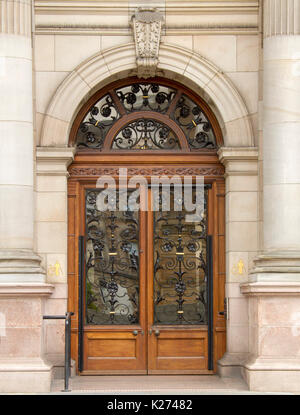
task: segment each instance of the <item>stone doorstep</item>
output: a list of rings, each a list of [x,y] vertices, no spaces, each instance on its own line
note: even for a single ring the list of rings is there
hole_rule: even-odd
[[[216,394],[220,392],[227,394],[249,392],[246,384],[243,379],[239,376],[231,378],[221,378],[217,375],[190,375],[166,375],[136,376],[76,376],[70,379],[69,387],[72,393],[114,394],[119,393],[129,394],[133,393],[154,394],[152,393],[167,394],[194,394],[211,392]],[[51,393],[59,393],[63,388],[63,380],[53,379],[51,389]]]

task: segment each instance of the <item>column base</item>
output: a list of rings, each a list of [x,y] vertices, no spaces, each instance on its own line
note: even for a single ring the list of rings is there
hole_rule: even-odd
[[[8,283],[6,282],[15,283],[45,283],[45,272],[41,265],[41,257],[35,253],[29,250],[0,250],[0,283]]]
[[[248,353],[230,353],[226,352],[222,358],[217,362],[217,373],[222,377],[233,377],[242,376],[242,368],[248,357]]]
[[[281,282],[279,281],[285,282],[300,281],[300,251],[276,251],[272,251],[264,252],[254,259],[254,267],[249,276],[249,282],[262,282],[266,281]]]
[[[300,392],[300,360],[292,359],[291,360],[285,359],[265,359],[259,358],[251,362],[248,362],[242,369],[243,375],[249,387],[249,391],[264,392]]]
[[[50,392],[52,377],[52,366],[44,362],[41,358],[25,359],[6,358],[8,359],[0,359],[0,393],[46,393]]]

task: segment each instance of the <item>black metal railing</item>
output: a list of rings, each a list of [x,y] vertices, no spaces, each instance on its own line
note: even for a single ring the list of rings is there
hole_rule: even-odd
[[[69,387],[69,381],[71,366],[71,316],[75,314],[72,312],[66,312],[65,316],[59,315],[53,315],[55,316],[45,315],[44,314],[43,319],[47,320],[58,319],[64,319],[65,321],[65,353],[64,384],[64,388],[63,392],[70,392]]]

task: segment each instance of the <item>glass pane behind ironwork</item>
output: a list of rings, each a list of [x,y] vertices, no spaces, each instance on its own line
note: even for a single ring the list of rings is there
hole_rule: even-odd
[[[96,203],[100,190],[86,190],[86,323],[91,325],[132,324],[138,323],[139,319],[139,211],[99,211]]]
[[[154,212],[154,324],[182,325],[186,324],[207,324],[207,254],[206,247],[207,227],[206,208],[207,190],[204,192],[204,211],[198,222],[186,222],[185,215],[190,212],[174,210],[174,191],[171,195],[171,211]],[[195,190],[193,190],[193,197],[195,200]]]

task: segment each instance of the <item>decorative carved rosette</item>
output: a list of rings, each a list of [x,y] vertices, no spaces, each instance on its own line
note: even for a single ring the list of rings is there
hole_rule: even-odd
[[[158,63],[159,45],[160,43],[161,29],[163,18],[162,14],[154,9],[139,9],[132,18],[132,24],[136,49],[137,75],[142,78],[155,77],[156,69]]]

